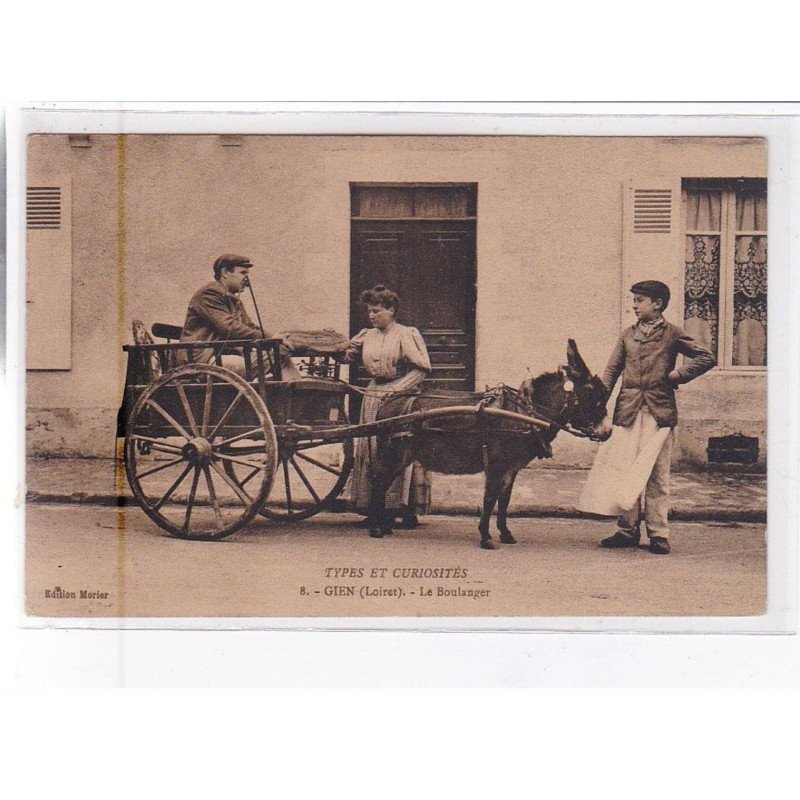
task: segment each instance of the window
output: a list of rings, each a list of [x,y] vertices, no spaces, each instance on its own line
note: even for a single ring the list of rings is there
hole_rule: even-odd
[[[745,179],[720,182],[689,180],[683,181],[683,204],[685,219],[684,325],[688,333],[708,346],[715,353],[720,368],[765,368],[767,356],[767,189],[765,180]]]
[[[475,219],[477,203],[477,184],[428,184],[378,185],[354,184],[351,188],[351,214],[353,219],[388,219],[399,220],[422,219],[430,220]]]

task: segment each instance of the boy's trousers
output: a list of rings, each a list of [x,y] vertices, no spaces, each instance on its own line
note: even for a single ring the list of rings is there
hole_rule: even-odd
[[[643,519],[648,536],[669,537],[668,517],[670,498],[670,483],[671,457],[674,440],[674,429],[672,429],[660,449],[643,493],[631,509],[620,514],[617,521],[620,529],[632,536],[636,536],[641,522]],[[643,429],[651,427],[656,428],[656,422],[647,411],[643,410],[640,421]],[[647,430],[642,430],[643,435],[647,435]]]

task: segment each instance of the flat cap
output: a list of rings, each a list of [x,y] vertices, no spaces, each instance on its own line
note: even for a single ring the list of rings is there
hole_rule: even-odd
[[[241,266],[251,268],[253,265],[249,258],[240,255],[232,254],[225,254],[217,258],[213,265],[215,270],[218,269],[227,269],[229,270]]]
[[[665,283],[655,280],[645,280],[634,284],[630,289],[631,293],[644,295],[653,300],[661,299],[665,307],[668,304],[670,299],[670,289]]]

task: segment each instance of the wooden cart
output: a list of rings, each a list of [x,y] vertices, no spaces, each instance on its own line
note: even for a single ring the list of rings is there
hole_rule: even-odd
[[[174,326],[153,325],[153,332],[168,342],[125,346],[128,358],[124,396],[117,433],[125,439],[124,456],[127,479],[137,503],[154,522],[175,537],[198,539],[219,539],[234,533],[259,513],[272,519],[295,520],[306,518],[329,506],[343,492],[353,461],[353,439],[330,436],[321,441],[319,434],[348,426],[347,407],[348,385],[339,379],[340,355],[307,351],[292,354],[305,358],[306,378],[292,381],[282,380],[278,340],[235,340],[214,346],[212,363],[193,363],[193,357],[210,347],[206,344],[185,344],[168,341],[180,335]],[[222,365],[224,356],[236,351],[243,356],[244,376]]]
[[[339,378],[343,352],[295,349],[306,375],[300,380],[283,380],[278,339],[228,341],[223,344],[189,344],[170,341],[181,334],[175,326],[153,325],[153,333],[168,342],[124,346],[128,359],[124,397],[118,421],[118,437],[124,437],[124,460],[127,479],[136,502],[155,523],[174,537],[202,540],[222,539],[242,528],[258,514],[274,520],[300,520],[334,507],[345,486],[353,463],[353,438],[403,430],[429,419],[481,413],[522,421],[533,427],[547,427],[544,421],[500,410],[457,405],[353,426],[348,417],[350,386]],[[225,354],[238,353],[244,376],[223,365]],[[210,349],[214,354],[211,363],[197,363],[193,358]]]

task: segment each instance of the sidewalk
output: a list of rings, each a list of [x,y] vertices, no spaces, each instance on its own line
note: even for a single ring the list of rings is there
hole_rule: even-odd
[[[715,472],[672,472],[673,506],[671,518],[677,520],[766,522],[767,483],[765,474],[726,474]],[[83,503],[115,506],[118,502],[117,484],[129,502],[133,503],[122,466],[117,470],[112,459],[58,459],[30,458],[27,463],[26,497],[29,502],[48,503]],[[560,517],[584,517],[574,508],[587,474],[585,470],[532,468],[520,471],[515,485],[510,511],[513,516]],[[483,475],[449,476],[435,474],[433,478],[433,494],[432,514],[478,515],[482,501]]]

